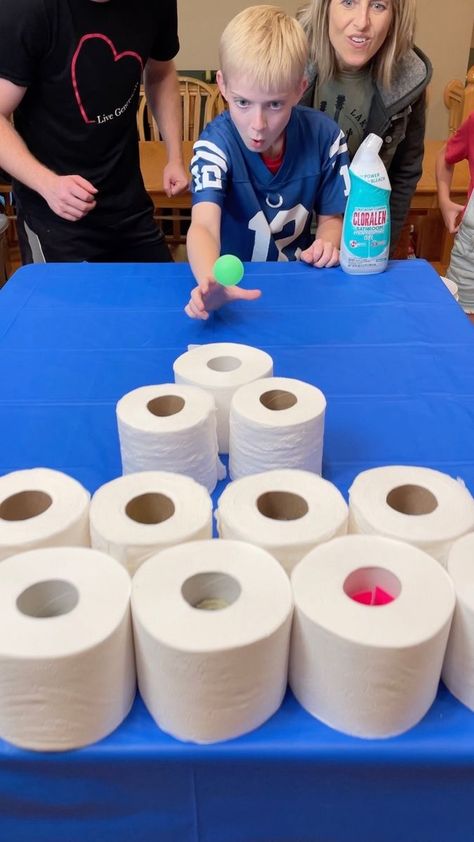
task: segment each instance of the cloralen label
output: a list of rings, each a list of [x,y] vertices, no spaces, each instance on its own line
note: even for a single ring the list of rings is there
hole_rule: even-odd
[[[344,245],[348,253],[348,258],[353,257],[366,259],[378,257],[386,250],[390,242],[390,225],[388,205],[390,197],[390,191],[368,183],[351,172],[351,189],[346,210],[343,237]]]
[[[352,223],[355,228],[370,227],[379,227],[384,225],[387,220],[387,212],[385,208],[377,208],[368,211],[359,209],[353,212],[352,219]]]

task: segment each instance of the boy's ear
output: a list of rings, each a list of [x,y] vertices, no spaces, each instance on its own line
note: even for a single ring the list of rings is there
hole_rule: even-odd
[[[216,82],[218,86],[219,90],[223,97],[227,100],[226,93],[226,87],[223,75],[221,70],[219,69],[216,74]]]
[[[299,88],[299,93],[298,98],[302,98],[301,97],[308,86],[308,81],[305,75],[301,80]]]

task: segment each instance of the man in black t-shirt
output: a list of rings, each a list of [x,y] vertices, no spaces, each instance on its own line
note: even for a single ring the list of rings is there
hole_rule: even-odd
[[[139,164],[136,113],[140,84],[143,77],[147,99],[168,149],[168,163],[164,172],[164,184],[169,196],[186,188],[188,179],[183,166],[179,91],[173,59],[179,49],[176,0],[0,0],[0,30],[3,39],[0,54],[0,166],[12,175],[20,222],[24,222],[32,259],[51,261],[161,261],[171,259],[162,234],[153,221],[153,207],[143,185]],[[13,112],[15,129],[8,120]]]

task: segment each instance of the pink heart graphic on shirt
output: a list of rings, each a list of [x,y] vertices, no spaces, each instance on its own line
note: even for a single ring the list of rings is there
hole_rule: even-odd
[[[89,124],[93,124],[97,120],[92,120],[88,117],[81,98],[77,82],[76,71],[76,66],[80,51],[85,43],[91,39],[100,39],[106,42],[112,51],[115,63],[125,57],[133,57],[138,61],[143,73],[143,64],[141,56],[137,53],[133,51],[125,51],[118,53],[111,39],[104,35],[99,33],[91,33],[83,36],[80,40],[77,48],[73,56],[71,67],[72,83],[77,103],[84,121]]]

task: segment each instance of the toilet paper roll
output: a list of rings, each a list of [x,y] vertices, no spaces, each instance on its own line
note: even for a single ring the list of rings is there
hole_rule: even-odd
[[[230,421],[229,469],[232,480],[243,476],[277,468],[298,468],[321,474],[325,409],[326,401],[322,392],[314,386],[299,380],[279,377],[262,379],[242,387],[236,391],[231,402]]]
[[[453,542],[466,533],[474,529],[474,500],[462,482],[440,472],[423,467],[403,466],[388,466],[371,469],[358,474],[349,491],[349,533],[379,534],[409,542],[421,548],[446,566],[448,554]]]
[[[211,492],[219,479],[225,477],[225,470],[218,459],[214,397],[201,389],[192,386],[172,384],[161,384],[138,388],[122,397],[117,404],[117,418],[123,469],[124,474],[148,470],[159,470],[185,474],[203,485]]]
[[[334,485],[317,475],[306,471],[282,469],[244,477],[228,484],[219,500],[216,515],[218,531],[221,538],[243,540],[260,546],[268,551],[280,562],[287,573],[315,546],[347,532],[348,508],[342,495]]]
[[[474,534],[472,533],[461,538],[452,545],[448,560],[448,572],[453,582],[456,594],[456,605],[445,657],[442,674],[443,681],[454,696],[474,712]]]
[[[212,538],[212,501],[206,489],[187,476],[157,471],[148,471],[120,477],[104,485],[95,492],[90,507],[91,546],[114,557],[133,575],[144,560],[161,549],[188,541]]]
[[[452,280],[444,276],[440,276],[442,281],[451,293],[457,302],[459,300],[458,287],[456,283]]]
[[[0,565],[0,736],[15,745],[41,751],[55,751],[77,748],[99,740],[115,729],[127,714],[134,699],[135,677],[129,603],[131,585],[129,575],[114,559],[91,549],[72,547],[38,549],[12,556]]]
[[[9,473],[0,478],[0,561],[11,555],[37,547],[70,545],[89,546],[89,494],[81,484],[71,477],[63,473],[45,468],[36,468]]]
[[[137,572],[132,583],[132,607],[139,688],[148,710],[163,730],[182,740],[206,743],[232,738],[256,728],[275,712],[281,703],[286,688],[288,649],[292,610],[291,590],[287,576],[275,560],[262,549],[242,542],[214,540],[193,542],[164,550],[144,563]]]
[[[455,601],[453,585],[446,571],[429,556],[412,545],[377,536],[354,535],[337,538],[312,550],[294,569],[291,579],[295,603],[295,609],[290,656],[290,684],[296,697],[306,710],[329,726],[348,734],[365,738],[382,738],[400,734],[415,725],[425,714],[435,698]]]
[[[201,387],[212,393],[215,400],[217,416],[217,429],[219,452],[229,453],[229,415],[231,399],[236,389],[243,385],[258,379],[273,376],[273,360],[266,352],[248,345],[233,343],[212,343],[201,346],[195,346],[177,358],[173,366],[176,383],[184,383]]]

